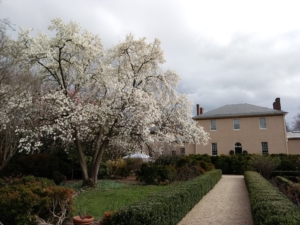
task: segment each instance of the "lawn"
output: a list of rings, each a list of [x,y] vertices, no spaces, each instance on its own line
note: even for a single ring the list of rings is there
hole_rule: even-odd
[[[109,180],[99,180],[96,189],[84,189],[82,192],[81,190],[79,195],[74,198],[75,208],[74,214],[77,214],[78,207],[84,209],[89,214],[93,215],[97,221],[100,219],[106,211],[113,211],[118,209],[131,203],[138,201],[152,193],[153,193],[169,189],[171,187],[168,185],[162,186],[144,185],[140,185],[126,184],[119,181]],[[81,188],[81,182],[78,182],[64,186],[69,187],[74,189],[77,193]]]

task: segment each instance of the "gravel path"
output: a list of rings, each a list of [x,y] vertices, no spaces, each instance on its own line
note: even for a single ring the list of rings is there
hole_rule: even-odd
[[[253,225],[252,217],[248,192],[243,175],[223,175],[221,179],[211,191],[204,196],[201,200],[182,220],[182,221],[176,225]]]

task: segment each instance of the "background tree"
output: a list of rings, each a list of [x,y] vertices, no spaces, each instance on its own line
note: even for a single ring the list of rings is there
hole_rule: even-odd
[[[43,81],[41,94],[35,98],[32,108],[36,109],[34,113],[39,112],[38,120],[31,130],[27,129],[21,147],[28,147],[28,141],[38,143],[38,137],[51,136],[65,143],[66,148],[71,146],[76,148],[78,158],[81,168],[84,185],[95,185],[103,153],[112,146],[130,146],[135,150],[143,144],[151,143],[159,138],[167,142],[207,142],[208,134],[192,120],[191,109],[192,105],[185,94],[177,94],[176,87],[179,81],[179,76],[172,70],[163,71],[159,66],[164,62],[163,52],[160,48],[160,42],[156,39],[151,43],[147,43],[145,38],[135,40],[132,35],[128,35],[124,41],[110,49],[104,50],[99,37],[87,31],[81,31],[77,23],[64,24],[60,19],[54,19],[48,29],[55,34],[54,38],[40,32],[36,37],[29,37],[29,31],[21,31],[15,46],[23,50],[20,60],[36,71]],[[85,163],[85,154],[87,150],[93,152],[90,167]],[[155,134],[150,133],[150,127],[155,127]]]
[[[19,142],[22,136],[17,131],[17,129],[23,129],[28,125],[25,116],[26,108],[31,102],[32,92],[37,91],[39,82],[32,75],[32,73],[25,68],[23,68],[18,59],[19,58],[21,49],[14,47],[14,41],[7,36],[6,32],[8,26],[11,26],[8,20],[0,20],[0,171],[3,169],[18,150]]]
[[[293,130],[296,131],[300,131],[300,113],[298,113],[293,119],[293,123],[292,121],[293,126]]]

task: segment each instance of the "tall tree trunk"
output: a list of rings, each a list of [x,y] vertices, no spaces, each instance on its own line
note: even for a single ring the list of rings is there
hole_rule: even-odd
[[[97,184],[97,180],[99,169],[102,159],[103,154],[109,143],[109,140],[106,140],[102,142],[102,143],[99,147],[98,154],[94,157],[92,166],[90,172],[90,177],[91,181],[95,184]]]
[[[81,142],[77,136],[76,134],[76,138],[75,142],[78,158],[81,169],[83,182],[82,186],[94,186],[91,181],[88,175],[88,171],[87,166],[85,161],[85,157],[83,152],[83,148],[82,147]]]

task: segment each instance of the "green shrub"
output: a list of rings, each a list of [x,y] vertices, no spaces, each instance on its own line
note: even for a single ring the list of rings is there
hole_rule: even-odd
[[[140,170],[137,170],[136,172],[136,176],[137,180],[138,180],[145,183],[145,184],[149,185],[153,184],[157,184],[157,174],[158,166],[154,164],[148,163],[143,163],[141,166]]]
[[[117,160],[110,160],[106,162],[106,164],[108,168],[110,176],[116,177],[117,178],[121,178],[129,176],[130,173],[129,172],[127,169],[126,161],[123,159],[119,159]]]
[[[109,176],[110,172],[109,174],[109,170],[107,164],[105,162],[101,162],[100,165],[99,171],[98,174],[98,178],[101,179],[105,178],[105,177]]]
[[[186,165],[177,168],[177,180],[180,181],[186,181],[194,178],[204,173],[206,171],[204,170],[200,170],[203,169],[199,166],[195,165],[191,166],[190,165]]]
[[[154,225],[158,224],[162,225],[173,224],[177,224],[199,201],[207,192],[209,192],[220,179],[222,174],[221,170],[215,170],[208,172],[203,175],[191,180],[190,180],[171,187],[170,190],[151,195],[137,203],[123,208],[118,211],[105,213],[101,222],[101,225],[116,225],[114,224],[123,225]]]
[[[288,176],[296,176],[294,177],[299,176],[300,178],[300,171],[284,171],[276,170],[272,172],[272,177],[281,176],[285,177]]]
[[[65,175],[62,174],[58,171],[54,171],[53,174],[54,181],[56,185],[60,185],[65,183],[67,179]]]
[[[252,213],[254,224],[259,225],[300,225],[300,211],[290,200],[268,181],[256,172],[251,171],[247,171],[244,175],[246,183],[249,193]]]
[[[272,157],[268,155],[254,155],[251,160],[250,163],[253,169],[255,170],[263,176],[264,178],[269,179],[270,179],[272,173],[279,164],[280,166],[281,161],[279,157]]]
[[[73,190],[71,189],[56,187],[53,181],[43,178],[36,178],[32,176],[27,176],[29,177],[9,179],[5,186],[0,187],[0,221],[4,224],[27,225],[33,225],[37,224],[37,218],[41,218],[52,223],[62,224],[58,222],[58,216],[63,221],[72,217],[72,200]]]
[[[157,167],[157,171],[158,183],[163,184],[161,183],[165,183],[167,184],[172,182],[176,180],[177,176],[176,168],[175,167],[171,165],[166,165],[168,166],[159,166]]]
[[[131,172],[135,172],[135,171],[140,169],[140,168],[143,163],[143,159],[141,158],[127,158],[126,160],[125,158],[126,166],[127,170],[131,173]]]

